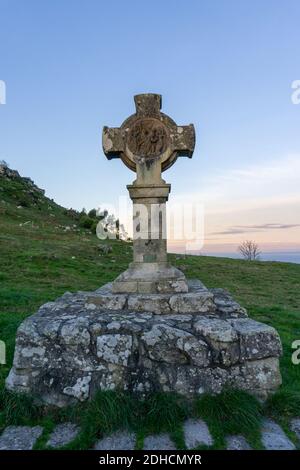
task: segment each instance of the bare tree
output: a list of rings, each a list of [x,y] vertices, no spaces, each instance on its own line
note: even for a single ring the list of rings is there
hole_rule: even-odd
[[[246,260],[252,261],[253,260],[258,260],[260,256],[261,252],[257,243],[253,241],[249,240],[242,242],[242,244],[238,247],[238,250]]]

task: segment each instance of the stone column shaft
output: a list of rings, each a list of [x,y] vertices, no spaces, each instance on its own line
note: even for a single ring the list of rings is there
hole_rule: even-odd
[[[150,185],[144,186],[131,185],[127,186],[131,198],[133,202],[133,263],[167,263],[166,216],[166,204],[170,190],[170,185],[166,184],[162,184],[159,186]]]

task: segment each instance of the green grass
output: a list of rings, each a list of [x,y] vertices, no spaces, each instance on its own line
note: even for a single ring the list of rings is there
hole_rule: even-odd
[[[63,410],[37,408],[30,397],[17,396],[4,390],[4,382],[12,363],[16,330],[19,324],[42,304],[59,296],[66,291],[93,290],[113,279],[126,268],[132,257],[132,247],[128,244],[114,240],[108,242],[112,247],[112,254],[100,254],[97,246],[100,242],[93,233],[80,227],[75,215],[39,194],[32,197],[26,193],[27,187],[23,180],[13,181],[1,179],[0,194],[0,340],[5,341],[7,348],[7,364],[0,367],[0,431],[9,424],[41,424],[45,430],[36,447],[43,448],[55,423],[71,420],[81,425],[81,434],[69,447],[79,449],[90,448],[98,437],[122,427],[133,429],[137,434],[137,447],[142,448],[144,437],[150,433],[169,432],[179,447],[184,449],[182,423],[186,417],[201,416],[207,421],[215,439],[214,448],[224,448],[224,436],[229,433],[243,432],[255,448],[260,448],[259,426],[263,415],[268,415],[277,419],[288,432],[288,422],[291,416],[300,415],[300,367],[292,364],[291,360],[293,340],[300,339],[300,265],[274,262],[250,262],[223,258],[170,255],[171,263],[183,269],[187,277],[200,279],[209,287],[222,287],[228,289],[241,304],[247,308],[251,317],[273,326],[278,330],[282,340],[284,353],[281,362],[283,384],[279,391],[269,399],[263,407],[252,397],[243,392],[227,391],[216,397],[206,396],[189,403],[174,394],[154,394],[141,401],[125,393],[113,392],[99,392],[91,402]],[[16,208],[21,200],[23,208]]]
[[[254,397],[243,391],[235,390],[225,390],[217,396],[206,395],[196,400],[195,408],[197,416],[203,418],[208,425],[210,430],[213,435],[215,448],[225,448],[224,436],[232,434],[243,434],[254,449],[260,447],[260,430],[263,413],[263,406]]]

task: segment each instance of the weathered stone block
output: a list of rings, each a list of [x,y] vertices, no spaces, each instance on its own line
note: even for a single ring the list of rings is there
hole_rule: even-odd
[[[187,449],[193,449],[201,445],[211,446],[213,444],[213,440],[207,425],[203,420],[188,419],[184,424],[184,436],[185,442]]]
[[[109,436],[107,436],[101,439],[95,444],[94,449],[97,450],[109,451],[112,450],[134,450],[136,441],[136,437],[133,433],[129,433],[124,431],[119,431]]]
[[[275,356],[277,357],[281,355],[282,351],[280,338],[277,332],[274,328],[248,318],[244,319],[231,320],[230,322],[239,336],[241,353],[241,358],[245,360],[252,359],[259,359],[267,357]]]
[[[217,318],[209,317],[198,318],[194,324],[194,329],[203,336],[204,336],[217,343],[230,343],[236,341],[238,337],[236,332],[229,323],[223,320]]]
[[[216,312],[220,317],[227,318],[233,318],[248,317],[246,309],[240,306],[232,297],[229,292],[224,289],[217,288],[209,289],[214,295],[214,302],[216,305]]]
[[[300,440],[300,418],[293,418],[290,423],[290,428],[296,435],[298,440]]]
[[[0,438],[0,450],[31,450],[35,444],[37,440],[43,433],[43,428],[39,426],[32,427],[26,426],[8,426],[3,432]]]
[[[188,292],[188,288],[187,283],[185,279],[179,279],[177,280],[160,280],[160,281],[156,283],[156,292],[161,293],[168,293],[172,292],[176,293],[177,292],[179,293]]]
[[[262,438],[262,444],[266,450],[296,450],[295,446],[287,436],[279,425],[270,419],[263,419]]]
[[[63,423],[56,425],[49,438],[46,445],[55,448],[63,447],[71,442],[76,438],[79,433],[80,429],[76,424],[70,423]]]
[[[125,306],[127,299],[127,295],[111,295],[101,294],[97,295],[87,296],[86,301],[86,308],[93,310],[97,308],[104,308],[110,310],[122,310]]]
[[[152,312],[158,314],[167,314],[171,312],[169,301],[169,295],[159,294],[155,295],[151,295],[133,295],[129,296],[128,303],[128,309],[139,312]]]
[[[208,290],[204,284],[198,279],[188,279],[187,281],[188,287],[188,291],[191,292],[202,292],[203,290],[207,291]]]
[[[213,302],[213,294],[207,290],[201,292],[195,293],[179,294],[175,294],[170,297],[170,306],[173,311],[180,314],[193,313],[203,314],[214,313],[215,309],[215,305]]]
[[[204,317],[197,320],[194,325],[195,330],[210,343],[212,350],[213,361],[217,364],[229,365],[237,363],[240,358],[240,351],[238,343],[238,337],[236,332],[228,322],[220,319],[209,317]]]
[[[68,395],[77,399],[80,401],[84,401],[88,398],[89,394],[89,390],[91,379],[91,375],[88,375],[77,379],[73,386],[68,386],[63,389],[63,394]]]
[[[77,346],[79,345],[88,347],[90,343],[90,334],[87,328],[87,321],[82,317],[80,317],[75,320],[71,319],[66,321],[63,325],[61,329],[60,337],[62,341],[65,345],[70,345]]]
[[[168,265],[168,263],[146,262],[142,263],[132,263],[128,269],[119,276],[117,278],[113,283],[111,288],[113,293],[127,293],[150,294],[156,294],[188,292],[188,285],[186,280],[184,274],[174,267]],[[141,243],[145,243],[143,239]]]
[[[153,325],[151,330],[143,334],[141,338],[144,343],[150,358],[157,361],[170,363],[173,364],[186,364],[191,363],[201,367],[207,367],[210,362],[210,352],[207,344],[203,341],[198,339],[191,334],[180,329],[171,327],[163,324]]]
[[[33,346],[28,343],[23,344],[23,345],[16,353],[14,359],[14,363],[15,367],[24,367],[25,364],[27,367],[34,366],[35,368],[39,368],[44,366],[48,360],[45,356],[46,350],[45,346],[41,347],[42,346]]]
[[[120,293],[118,294],[125,293],[123,294],[137,293],[138,291],[138,285],[137,281],[120,281],[115,280],[112,286],[112,292],[115,293]]]
[[[127,366],[129,358],[131,354],[132,344],[132,338],[130,335],[112,334],[108,334],[97,337],[97,357],[108,363],[117,364]]]
[[[237,451],[244,450],[251,450],[251,448],[244,436],[240,435],[230,435],[226,437],[226,449],[229,450],[239,450]]]
[[[186,337],[187,338],[182,337],[177,340],[177,347],[183,351],[187,356],[191,365],[197,366],[201,368],[204,367],[208,367],[211,362],[212,353],[207,344],[207,343],[191,335],[192,336]]]
[[[277,357],[271,357],[260,360],[244,362],[231,368],[228,384],[232,387],[248,391],[259,398],[265,400],[269,394],[274,392],[282,383],[279,365],[279,361]]]

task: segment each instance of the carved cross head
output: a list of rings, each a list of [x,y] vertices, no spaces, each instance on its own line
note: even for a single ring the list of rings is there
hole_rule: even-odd
[[[120,128],[114,128],[104,127],[102,136],[103,150],[108,159],[117,158],[121,158],[127,167],[141,175],[149,181],[149,176],[147,179],[147,172],[153,173],[153,168],[156,168],[159,174],[167,169],[176,161],[177,157],[182,156],[192,157],[195,145],[195,130],[192,124],[185,126],[177,126],[175,122],[168,116],[160,111],[161,107],[161,95],[155,94],[141,94],[134,97],[136,108],[136,113],[132,115],[124,121]]]

